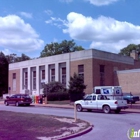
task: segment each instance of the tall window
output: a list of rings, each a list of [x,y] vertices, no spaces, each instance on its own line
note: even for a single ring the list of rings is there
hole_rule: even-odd
[[[105,66],[104,65],[100,65],[100,86],[104,86],[105,84]]]
[[[33,71],[33,89],[36,89],[36,71]]]
[[[13,91],[16,91],[16,73],[13,73]]]
[[[51,82],[54,82],[55,80],[55,69],[51,69]]]
[[[25,72],[25,84],[24,82],[25,86],[25,89],[28,89],[28,72]]]
[[[42,70],[42,80],[46,79],[45,78],[45,70]]]
[[[83,83],[84,81],[84,65],[78,65],[78,75],[82,77],[83,79]]]
[[[66,85],[66,67],[63,67],[62,70],[62,83],[65,87]]]

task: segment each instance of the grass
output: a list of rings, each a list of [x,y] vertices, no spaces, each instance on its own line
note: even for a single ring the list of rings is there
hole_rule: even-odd
[[[60,104],[58,105],[70,104],[70,100],[65,100],[63,101],[48,101],[49,104]]]
[[[56,116],[45,115],[35,114],[23,113],[19,113],[7,111],[0,111],[0,140],[37,140],[37,137],[50,137],[58,135],[60,135],[64,132],[68,130],[66,129],[73,127],[77,127],[78,125],[76,124],[81,122],[81,120],[79,120],[75,123],[62,122],[56,119]],[[58,131],[59,129],[66,127],[67,128],[60,131]],[[57,117],[60,118],[62,117]],[[87,125],[88,127],[88,122]]]

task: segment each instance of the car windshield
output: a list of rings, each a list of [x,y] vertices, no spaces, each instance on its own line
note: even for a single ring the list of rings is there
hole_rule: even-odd
[[[87,99],[85,98],[89,95],[85,95],[84,97],[83,95],[83,99]]]

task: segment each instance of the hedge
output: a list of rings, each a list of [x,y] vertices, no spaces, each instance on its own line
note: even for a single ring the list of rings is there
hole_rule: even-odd
[[[55,92],[51,93],[48,93],[47,96],[48,101],[58,101],[69,100],[69,94],[66,92]]]

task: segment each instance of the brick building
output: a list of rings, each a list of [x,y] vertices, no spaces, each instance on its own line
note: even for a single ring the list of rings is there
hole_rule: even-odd
[[[29,91],[30,94],[42,94],[42,85],[43,83],[47,83],[51,81],[59,81],[67,87],[68,87],[68,82],[70,78],[70,76],[73,76],[74,72],[84,77],[84,82],[87,86],[85,92],[90,94],[93,90],[93,86],[109,86],[118,85],[120,84],[117,75],[117,71],[122,70],[124,70],[140,68],[140,62],[137,60],[135,60],[137,56],[135,52],[132,53],[132,57],[124,56],[112,53],[97,50],[93,49],[89,49],[91,50],[86,50],[69,53],[58,55],[47,57],[36,59],[26,61],[15,63],[9,65],[9,92],[12,93],[25,93],[25,91]]]
[[[140,96],[140,69],[133,69],[131,70],[127,70],[117,71],[118,84],[122,86],[122,90],[127,93],[131,93],[130,92],[134,94],[139,94]]]

